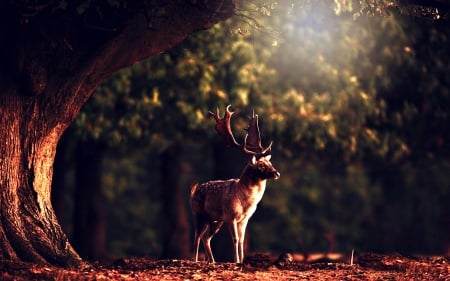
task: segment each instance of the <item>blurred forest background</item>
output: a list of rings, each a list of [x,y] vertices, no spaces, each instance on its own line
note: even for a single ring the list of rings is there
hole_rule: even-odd
[[[336,250],[347,253],[352,250],[433,254],[450,254],[450,242],[450,31],[447,21],[436,21],[393,13],[384,16],[358,17],[327,6],[295,7],[281,3],[277,7],[261,6],[254,17],[236,17],[205,31],[194,34],[177,47],[119,72],[99,87],[59,144],[55,166],[52,196],[54,207],[75,248],[83,258],[98,259],[116,256],[148,256],[166,258],[191,258],[193,230],[188,198],[189,186],[192,182],[237,177],[248,159],[237,151],[225,147],[213,128],[215,122],[207,117],[207,112],[230,104],[237,113],[232,123],[235,134],[242,138],[247,117],[253,110],[260,115],[261,133],[265,144],[273,139],[272,161],[281,173],[279,181],[270,181],[264,197],[248,227],[249,250],[275,252],[308,250],[326,251],[325,235],[333,234],[336,240]],[[212,242],[216,248],[231,250],[231,241],[225,227],[223,237]]]

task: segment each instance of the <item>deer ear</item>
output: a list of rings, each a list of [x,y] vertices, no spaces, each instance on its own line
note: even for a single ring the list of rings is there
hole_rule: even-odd
[[[253,165],[256,164],[257,160],[255,155],[253,155],[251,161],[251,162]]]
[[[271,157],[270,153],[269,155],[265,156],[265,159],[268,161],[270,161]]]

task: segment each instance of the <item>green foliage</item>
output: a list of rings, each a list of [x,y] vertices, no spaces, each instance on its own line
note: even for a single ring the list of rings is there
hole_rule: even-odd
[[[159,182],[158,163],[141,156],[149,154],[143,149],[135,149],[119,155],[123,157],[118,157],[117,153],[107,155],[104,162],[105,170],[103,177],[104,188],[103,193],[107,203],[106,208],[108,214],[107,239],[108,250],[113,254],[121,256],[130,255],[136,256],[149,255],[154,256],[159,255],[161,235],[157,230],[161,223],[157,214],[160,213],[160,204],[158,204],[159,192],[158,186]]]
[[[252,250],[299,250],[300,239],[310,249],[324,248],[322,234],[331,232],[337,237],[339,250],[362,249],[438,252],[442,239],[433,239],[434,235],[444,231],[440,221],[448,213],[449,179],[446,173],[449,163],[449,114],[448,33],[444,26],[410,20],[394,14],[390,17],[368,19],[360,16],[356,21],[347,12],[355,9],[351,1],[336,1],[336,11],[324,4],[307,10],[298,7],[309,4],[305,1],[274,6],[246,6],[241,15],[248,23],[232,20],[190,37],[177,47],[116,74],[99,88],[77,119],[75,128],[78,136],[106,141],[113,147],[137,144],[157,153],[174,144],[191,144],[185,156],[189,161],[188,170],[199,179],[211,179],[210,145],[217,137],[213,129],[213,122],[207,119],[208,110],[232,104],[239,111],[233,124],[235,132],[241,136],[245,125],[244,118],[253,109],[260,115],[263,141],[274,138],[273,161],[282,174],[279,181],[270,183],[262,203],[249,226]],[[112,212],[115,221],[134,221],[132,233],[142,235],[142,243],[147,245],[160,237],[157,224],[159,182],[156,175],[147,179],[154,189],[150,193],[140,179],[146,163],[150,162],[149,171],[156,172],[157,161],[147,155],[131,155],[129,161],[137,161],[137,165],[115,167],[112,156],[105,186],[110,204],[122,206]],[[111,244],[118,252],[138,254],[141,246],[119,241],[119,233],[114,233]],[[266,15],[252,20],[248,11],[255,11]],[[201,159],[193,159],[190,155],[202,155]],[[375,5],[375,1],[365,1],[366,5]],[[142,223],[143,218],[148,219],[149,224]],[[264,29],[262,25],[276,28]]]
[[[331,171],[312,162],[302,164],[292,163],[276,163],[278,168],[290,177],[284,176],[270,186],[266,193],[260,208],[249,226],[252,243],[256,249],[271,251],[275,249],[279,251],[302,251],[301,241],[308,250],[325,251],[326,244],[323,235],[331,232],[337,239],[337,250],[348,252],[353,248],[361,248],[366,247],[371,243],[367,239],[368,233],[363,230],[370,224],[377,205],[382,202],[381,189],[371,183],[362,166],[358,165],[350,165],[343,167],[343,171]]]
[[[199,135],[210,134],[211,123],[207,122],[206,113],[217,106],[222,108],[231,103],[237,107],[249,104],[251,95],[268,84],[275,71],[266,68],[263,62],[256,62],[256,51],[253,45],[239,35],[228,34],[229,29],[217,25],[210,30],[200,33],[188,39],[181,45],[172,49],[156,58],[152,58],[119,72],[98,88],[75,122],[75,133],[83,138],[102,140],[113,146],[121,145],[138,141],[150,142],[156,149],[163,149],[169,145],[184,140],[186,131],[197,131]]]
[[[379,0],[367,0],[363,1],[359,0],[354,1],[344,0],[335,0],[334,2],[336,14],[349,13],[353,13],[353,17],[356,18],[366,15],[375,16],[384,16],[382,17],[390,16],[393,10],[395,9],[406,15],[424,18],[430,18],[437,21],[443,17],[448,17],[448,13],[450,6],[447,4],[430,1],[423,1],[422,3],[419,1],[401,1]]]
[[[92,98],[85,106],[75,121],[74,124],[75,133],[83,139],[93,139],[106,142],[111,146],[123,145],[134,141],[149,138],[150,132],[150,123],[155,119],[154,112],[155,108],[160,106],[157,95],[157,93],[151,93],[131,87],[132,83],[131,78],[141,71],[139,65],[135,65],[116,74],[98,88]]]

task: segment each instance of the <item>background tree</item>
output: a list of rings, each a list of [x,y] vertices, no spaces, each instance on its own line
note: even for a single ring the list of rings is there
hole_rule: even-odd
[[[448,37],[446,30],[440,28],[440,23],[412,19],[393,14],[389,18],[367,20],[359,17],[357,26],[348,20],[334,18],[316,10],[310,17],[293,14],[293,22],[285,26],[288,37],[281,47],[275,61],[277,73],[281,73],[281,84],[289,91],[279,101],[275,115],[280,119],[281,137],[286,141],[285,145],[291,159],[297,158],[304,161],[289,161],[289,171],[308,171],[296,182],[291,179],[289,185],[307,189],[290,195],[309,208],[302,207],[289,200],[278,202],[272,210],[290,210],[288,222],[335,233],[340,241],[354,241],[345,247],[349,248],[356,245],[366,249],[374,249],[410,251],[444,251],[442,238],[446,232],[442,217],[448,217],[445,202],[449,197],[448,185],[442,176],[449,162],[432,158],[434,148],[445,158],[447,149],[442,142],[433,143],[433,135],[441,136],[448,121],[447,115],[441,115],[442,107],[448,104],[447,98],[448,79],[439,68],[440,63],[449,60],[447,56],[437,51],[435,56],[425,51],[422,44],[428,40],[414,34],[418,32],[439,41],[437,48],[444,45]],[[436,101],[433,116],[422,114],[416,103],[424,100]],[[284,241],[292,241],[290,245],[280,247],[295,247],[295,234],[287,232]],[[311,244],[311,234],[295,230]],[[415,154],[422,163],[419,168],[411,156]],[[437,191],[439,200],[432,192],[425,191],[425,186]],[[301,209],[309,216],[303,217]],[[301,43],[303,48],[296,48]],[[266,212],[264,218],[270,217]],[[417,224],[418,219],[424,223]]]
[[[393,53],[383,50],[376,59],[380,61],[392,61],[385,68],[381,69],[377,81],[381,76],[386,77],[380,85],[380,90],[377,98],[378,102],[386,107],[385,114],[369,121],[371,126],[384,141],[383,161],[378,153],[368,165],[375,181],[380,181],[386,189],[386,207],[378,213],[380,221],[384,220],[383,231],[390,234],[391,241],[385,241],[389,248],[401,248],[405,250],[412,247],[418,248],[418,251],[427,251],[428,246],[437,250],[447,244],[448,220],[449,211],[444,202],[450,198],[448,181],[444,175],[449,163],[449,148],[447,127],[450,118],[446,113],[449,108],[448,88],[450,81],[443,65],[450,59],[444,49],[438,48],[433,52],[423,46],[429,45],[446,46],[450,34],[444,24],[439,23],[433,24],[427,21],[421,22],[420,28],[413,30],[411,20],[406,18],[393,28],[404,31],[404,44],[395,46],[396,53],[401,55],[392,59]],[[400,74],[396,78],[383,75],[386,71]],[[404,239],[405,234],[397,229],[408,229],[410,239]],[[413,241],[422,241],[419,246]],[[392,228],[394,224],[399,228]]]
[[[274,206],[271,212],[288,212],[285,222],[274,229],[285,228],[288,224],[305,225],[311,229],[336,233],[340,246],[349,249],[357,244],[359,248],[427,252],[444,251],[442,238],[446,232],[443,218],[448,217],[445,202],[449,197],[448,185],[442,176],[449,161],[433,159],[433,150],[438,148],[440,156],[446,155],[445,144],[431,145],[432,134],[441,136],[448,121],[447,116],[440,114],[442,106],[446,107],[448,80],[438,67],[448,57],[436,50],[436,56],[424,51],[422,43],[428,41],[414,35],[418,32],[441,42],[436,47],[444,46],[449,34],[438,23],[413,19],[393,14],[388,18],[372,19],[359,18],[356,25],[349,19],[327,16],[325,12],[317,9],[306,16],[293,13],[292,22],[286,21],[284,34],[288,34],[280,44],[280,51],[274,58],[275,67],[281,78],[277,88],[287,92],[276,100],[275,128],[284,142],[283,146],[290,160],[282,175],[304,171],[304,176],[289,179],[288,185],[304,189],[271,202]],[[296,237],[300,236],[310,245],[318,245],[319,234],[315,231],[316,240],[305,230],[283,233],[288,236],[276,241],[292,241],[279,248],[295,248]],[[427,96],[437,103],[432,117],[425,118],[409,100],[420,101]],[[409,144],[422,143],[422,137],[428,145],[415,146],[414,151],[427,167],[409,166],[414,162]],[[425,191],[425,186],[437,191],[439,199],[431,192]],[[424,124],[423,132],[417,124]],[[416,225],[418,218],[424,223]],[[412,211],[419,206],[421,211]],[[280,184],[287,178],[282,176]],[[275,233],[266,237],[277,237]],[[270,217],[265,212],[263,218]],[[422,182],[412,179],[421,178]]]

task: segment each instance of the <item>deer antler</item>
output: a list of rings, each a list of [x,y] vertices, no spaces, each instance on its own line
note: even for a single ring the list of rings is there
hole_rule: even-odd
[[[270,154],[271,148],[273,141],[271,141],[269,145],[265,148],[262,146],[258,121],[258,115],[254,113],[254,110],[251,117],[250,115],[249,117],[250,121],[247,129],[248,135],[247,147],[252,150],[260,150],[259,154],[264,155]]]
[[[214,117],[216,121],[215,130],[216,130],[218,134],[222,136],[226,144],[235,146],[240,147],[240,146],[235,139],[231,130],[230,122],[231,116],[235,113],[228,110],[231,105],[228,105],[226,108],[225,114],[223,118],[220,118],[219,113],[220,115],[219,108],[217,108],[216,113],[209,111],[209,114]]]
[[[262,147],[260,134],[258,122],[258,115],[253,114],[250,118],[250,121],[247,129],[247,133],[244,140],[244,144],[240,144],[236,141],[232,132],[230,122],[231,118],[234,113],[229,110],[230,106],[229,104],[226,108],[225,114],[223,118],[220,118],[218,107],[216,113],[209,111],[209,114],[214,117],[217,123],[215,126],[216,131],[222,136],[226,144],[240,148],[243,153],[250,155],[264,156],[269,154],[271,150],[272,142],[265,148]]]

